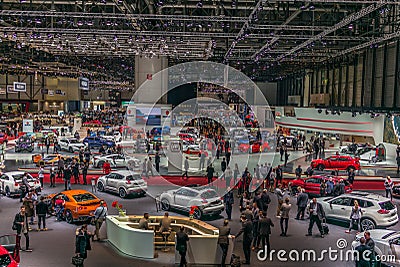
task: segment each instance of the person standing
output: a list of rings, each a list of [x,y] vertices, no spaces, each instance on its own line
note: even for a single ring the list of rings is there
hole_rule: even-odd
[[[41,189],[43,189],[44,177],[44,167],[41,165],[40,165],[38,174],[39,182],[40,180]]]
[[[203,170],[204,168],[206,156],[206,152],[203,150],[201,150],[200,153],[200,157],[199,170]]]
[[[279,183],[276,189],[275,188],[275,193],[277,197],[278,204],[276,212],[276,216],[279,217],[280,217],[281,209],[283,202],[284,193],[283,193],[282,189],[282,185],[280,184]]]
[[[272,167],[271,172],[269,176],[269,191],[272,192],[273,192],[275,184],[276,176],[276,171],[275,173],[276,169],[274,167],[273,169]]]
[[[332,195],[334,190],[334,185],[333,180],[331,177],[326,183],[326,193],[329,197],[330,196]]]
[[[50,168],[50,187],[55,187],[55,183],[56,171],[54,164],[54,162],[53,162]]]
[[[182,178],[183,180],[185,176],[187,181],[189,177],[188,175],[189,165],[188,157],[186,157],[184,163],[184,173],[182,174]]]
[[[355,173],[353,169],[349,169],[348,176],[348,182],[352,185],[353,185],[355,177]]]
[[[213,181],[214,171],[215,171],[213,166],[212,163],[207,167],[207,175],[208,183],[210,186]]]
[[[271,219],[267,217],[267,212],[262,212],[262,215],[259,220],[259,237],[257,246],[260,248],[260,242],[262,245],[261,249],[263,249],[265,254],[266,252],[267,254],[267,259],[271,251],[270,242],[271,227],[275,227]]]
[[[323,179],[320,185],[320,196],[323,197],[326,195],[326,191],[327,187],[326,181]]]
[[[242,228],[241,229],[236,236],[237,237],[238,237],[243,234],[243,250],[245,257],[245,261],[242,263],[250,265],[251,249],[251,244],[253,236],[252,233],[252,223],[251,221],[247,219],[246,215],[241,215]]]
[[[365,237],[361,237],[360,240],[360,245],[359,245],[354,249],[357,251],[358,255],[358,257],[356,257],[356,267],[370,267],[370,263],[368,259],[366,257],[365,251],[368,251],[369,249],[367,245],[366,247],[366,241]],[[362,256],[365,255],[364,257]]]
[[[300,220],[298,219],[304,220],[304,216],[305,210],[307,206],[308,202],[308,194],[306,194],[304,189],[302,187],[300,193],[297,197],[297,201],[298,211],[296,216],[296,220]]]
[[[229,148],[228,148],[225,154],[227,165],[229,166],[231,158],[231,152]]]
[[[295,169],[295,174],[297,178],[300,178],[302,173],[302,170],[301,165],[297,165],[299,166]]]
[[[58,153],[58,142],[57,137],[54,137],[53,140],[53,153],[56,154]]]
[[[46,153],[49,154],[50,142],[50,138],[47,136],[45,139]]]
[[[21,233],[23,233],[25,237],[25,251],[28,252],[32,252],[32,249],[30,249],[30,243],[28,227],[28,218],[26,215],[25,205],[20,207],[20,212],[16,214],[14,220],[13,225],[13,229],[17,230],[16,243],[16,247],[18,250],[21,246],[20,244],[21,238]]]
[[[80,180],[79,165],[78,160],[77,162],[74,158],[74,161],[72,163],[72,168],[74,179],[75,184],[80,184]]]
[[[315,223],[316,223],[319,230],[322,238],[324,237],[324,232],[322,226],[322,220],[325,219],[325,213],[323,207],[320,203],[318,203],[316,198],[313,198],[312,201],[309,206],[310,215],[310,219],[307,236],[312,236],[312,231],[314,224]]]
[[[28,173],[25,172],[22,178],[22,184],[20,186],[21,193],[20,194],[20,202],[23,202],[23,200],[28,192],[31,190],[31,186],[29,184],[28,177]]]
[[[223,179],[225,179],[225,171],[227,167],[227,165],[225,157],[224,157],[222,161],[221,162],[222,180]]]
[[[222,256],[221,265],[223,267],[227,266],[225,264],[228,250],[229,246],[229,237],[231,230],[229,226],[229,221],[224,219],[223,226],[219,227],[219,232],[218,243],[221,248],[222,252]]]
[[[259,207],[256,202],[253,202],[252,215],[252,224],[253,230],[252,228],[253,237],[253,241],[252,250],[254,251],[256,248],[259,236],[259,221],[260,211]]]
[[[83,262],[87,257],[87,244],[88,240],[84,230],[83,226],[77,230],[76,235],[75,246],[75,250],[76,256],[78,256],[83,260],[81,265],[75,265],[78,267],[83,267]]]
[[[107,175],[111,172],[111,165],[109,161],[107,160],[103,163],[102,170],[103,168],[103,172],[106,176]]]
[[[285,150],[284,149],[282,144],[281,143],[279,151],[280,153],[280,160],[283,161],[283,158]]]
[[[153,168],[152,159],[149,155],[147,163],[147,172],[150,172],[152,177],[153,176],[154,176],[153,172]]]
[[[224,196],[223,198],[225,205],[225,209],[227,216],[227,218],[230,222],[232,213],[232,209],[234,202],[234,197],[233,192],[230,187],[227,187],[227,192]]]
[[[285,148],[284,159],[284,165],[286,168],[287,164],[290,154],[288,152],[287,148]]]
[[[179,253],[181,257],[180,263],[179,267],[187,266],[186,256],[187,248],[187,242],[189,241],[189,237],[188,236],[184,231],[184,226],[182,225],[181,224],[179,232],[176,233],[176,241],[177,239],[176,245],[176,249]]]
[[[62,178],[64,173],[65,163],[63,157],[59,156],[58,165],[58,173],[57,178]]]
[[[354,224],[358,225],[357,226],[357,230],[358,230],[357,234],[361,231],[360,222],[361,217],[363,212],[359,206],[359,204],[357,200],[354,200],[354,205],[352,208],[351,214],[350,217],[350,224],[349,228],[346,232],[346,233],[350,233],[352,229]]]
[[[281,216],[280,220],[281,234],[280,236],[287,236],[288,224],[289,218],[289,214],[291,207],[290,200],[289,198],[285,198],[285,203],[282,204],[281,209]],[[283,225],[285,222],[285,228]]]
[[[278,165],[275,170],[276,176],[276,185],[281,184],[282,184],[283,175],[283,171],[280,165]]]
[[[155,159],[155,167],[158,174],[160,171],[160,156],[158,152],[156,152]]]
[[[225,180],[226,186],[227,188],[231,186],[231,182],[233,174],[232,170],[231,170],[230,166],[228,166],[225,172]]]
[[[36,213],[38,217],[38,231],[42,230],[46,231],[47,230],[46,226],[46,222],[47,206],[44,202],[44,196],[42,196],[40,197],[40,201],[36,206]],[[41,228],[42,222],[43,224],[43,228]]]
[[[100,230],[103,223],[105,219],[108,214],[108,210],[104,202],[105,201],[101,201],[99,207],[97,207],[94,213],[95,227],[96,227],[95,234],[97,241],[100,241]]]
[[[388,198],[390,196],[391,201],[392,199],[392,195],[393,185],[394,185],[392,180],[390,176],[387,176],[387,177],[384,183],[385,190],[386,194],[386,198]]]
[[[88,162],[84,162],[83,165],[82,170],[83,180],[83,184],[86,185],[87,185],[87,180],[88,168],[89,164]]]
[[[64,178],[65,186],[65,191],[70,190],[71,190],[71,179],[72,173],[71,168],[69,165],[68,167],[64,169],[64,176],[63,174]]]
[[[235,163],[233,174],[234,184],[235,187],[237,183],[237,179],[240,173],[238,166],[238,165],[239,164]]]

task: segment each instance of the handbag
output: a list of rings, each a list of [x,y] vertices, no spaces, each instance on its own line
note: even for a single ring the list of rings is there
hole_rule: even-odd
[[[325,235],[329,233],[329,228],[326,222],[326,221],[325,217],[322,221],[322,226],[323,232]]]
[[[83,264],[84,259],[78,255],[76,255],[72,257],[72,264],[76,266],[79,266]]]

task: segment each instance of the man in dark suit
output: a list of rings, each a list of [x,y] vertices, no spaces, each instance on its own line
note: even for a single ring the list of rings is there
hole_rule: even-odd
[[[179,267],[187,266],[186,256],[187,248],[187,241],[189,241],[189,237],[188,236],[184,231],[184,227],[183,224],[180,228],[180,231],[176,233],[176,241],[177,239],[176,245],[176,249],[179,253],[181,257],[180,263]]]
[[[356,267],[369,267],[370,265],[370,259],[367,258],[364,253],[369,250],[369,248],[366,244],[366,239],[363,237],[361,237],[360,240],[360,246],[359,244],[356,248],[355,246],[355,251],[357,251],[358,255],[356,253]]]
[[[224,195],[223,199],[225,204],[225,207],[227,215],[229,221],[231,220],[232,208],[232,207],[234,203],[234,197],[233,192],[229,187],[227,188],[228,192]]]
[[[269,239],[271,232],[271,227],[275,227],[271,219],[267,217],[267,213],[265,211],[261,213],[263,214],[259,220],[259,231],[260,239],[259,237],[257,246],[259,247],[261,241],[263,251],[265,254],[265,249],[268,256],[269,256],[270,252],[270,239]]]
[[[158,174],[160,171],[160,156],[158,152],[156,152],[155,159],[155,167]]]
[[[219,227],[219,234],[218,243],[220,246],[222,250],[222,259],[221,266],[224,267],[225,267],[225,263],[227,255],[229,244],[229,237],[231,229],[230,229],[228,220],[224,220],[223,226]]]
[[[298,210],[296,218],[296,220],[299,220],[301,218],[302,221],[304,218],[305,209],[306,209],[308,201],[308,194],[306,194],[304,189],[302,188],[301,187],[301,191],[297,198],[297,202]]]
[[[324,233],[321,222],[325,217],[325,213],[321,204],[317,202],[317,198],[313,198],[311,203],[310,204],[309,208],[310,214],[310,220],[308,230],[308,234],[305,236],[311,236],[312,234],[312,229],[314,225],[314,223],[316,223],[321,235],[321,239],[322,238],[324,237]]]
[[[242,234],[243,234],[243,249],[245,257],[245,262],[244,260],[243,264],[250,265],[251,248],[252,238],[253,240],[252,229],[252,223],[251,221],[247,219],[245,215],[241,216],[242,227],[238,234],[235,236],[238,237]]]

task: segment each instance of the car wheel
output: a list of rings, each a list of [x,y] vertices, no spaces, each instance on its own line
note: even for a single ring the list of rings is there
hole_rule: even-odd
[[[69,152],[72,153],[74,152],[72,147],[69,147]]]
[[[104,163],[104,161],[99,161],[97,164],[97,168],[102,168],[102,167]]]
[[[200,220],[202,216],[202,213],[200,209],[196,209],[193,214],[193,218]]]
[[[325,166],[321,164],[317,166],[317,169],[321,171],[323,171],[325,167],[323,167]]]
[[[7,197],[11,197],[11,193],[9,188],[8,185],[5,189],[5,194]]]
[[[364,219],[362,219],[360,225],[361,223],[361,230],[363,231],[372,230],[370,229],[375,229],[376,227],[375,222],[373,220],[366,218]]]
[[[127,193],[125,189],[124,188],[120,188],[119,191],[119,196],[122,198],[126,198],[127,197]]]
[[[165,211],[166,211],[170,210],[170,202],[166,199],[162,199],[161,202],[161,209]]]
[[[103,192],[104,190],[104,184],[103,186],[102,182],[99,182],[97,185],[97,187],[98,191]]]
[[[74,220],[72,214],[73,213],[69,210],[67,210],[65,214],[66,222],[70,224],[72,224]]]

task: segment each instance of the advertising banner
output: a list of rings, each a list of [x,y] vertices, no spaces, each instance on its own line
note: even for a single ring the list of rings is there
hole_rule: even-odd
[[[33,131],[33,120],[29,119],[23,119],[23,132],[28,133],[34,132]]]
[[[83,90],[87,90],[85,91],[89,90],[89,79],[82,77],[80,77],[79,80],[79,89]]]
[[[17,92],[26,92],[26,83],[16,82],[14,82],[13,85],[14,91]]]

